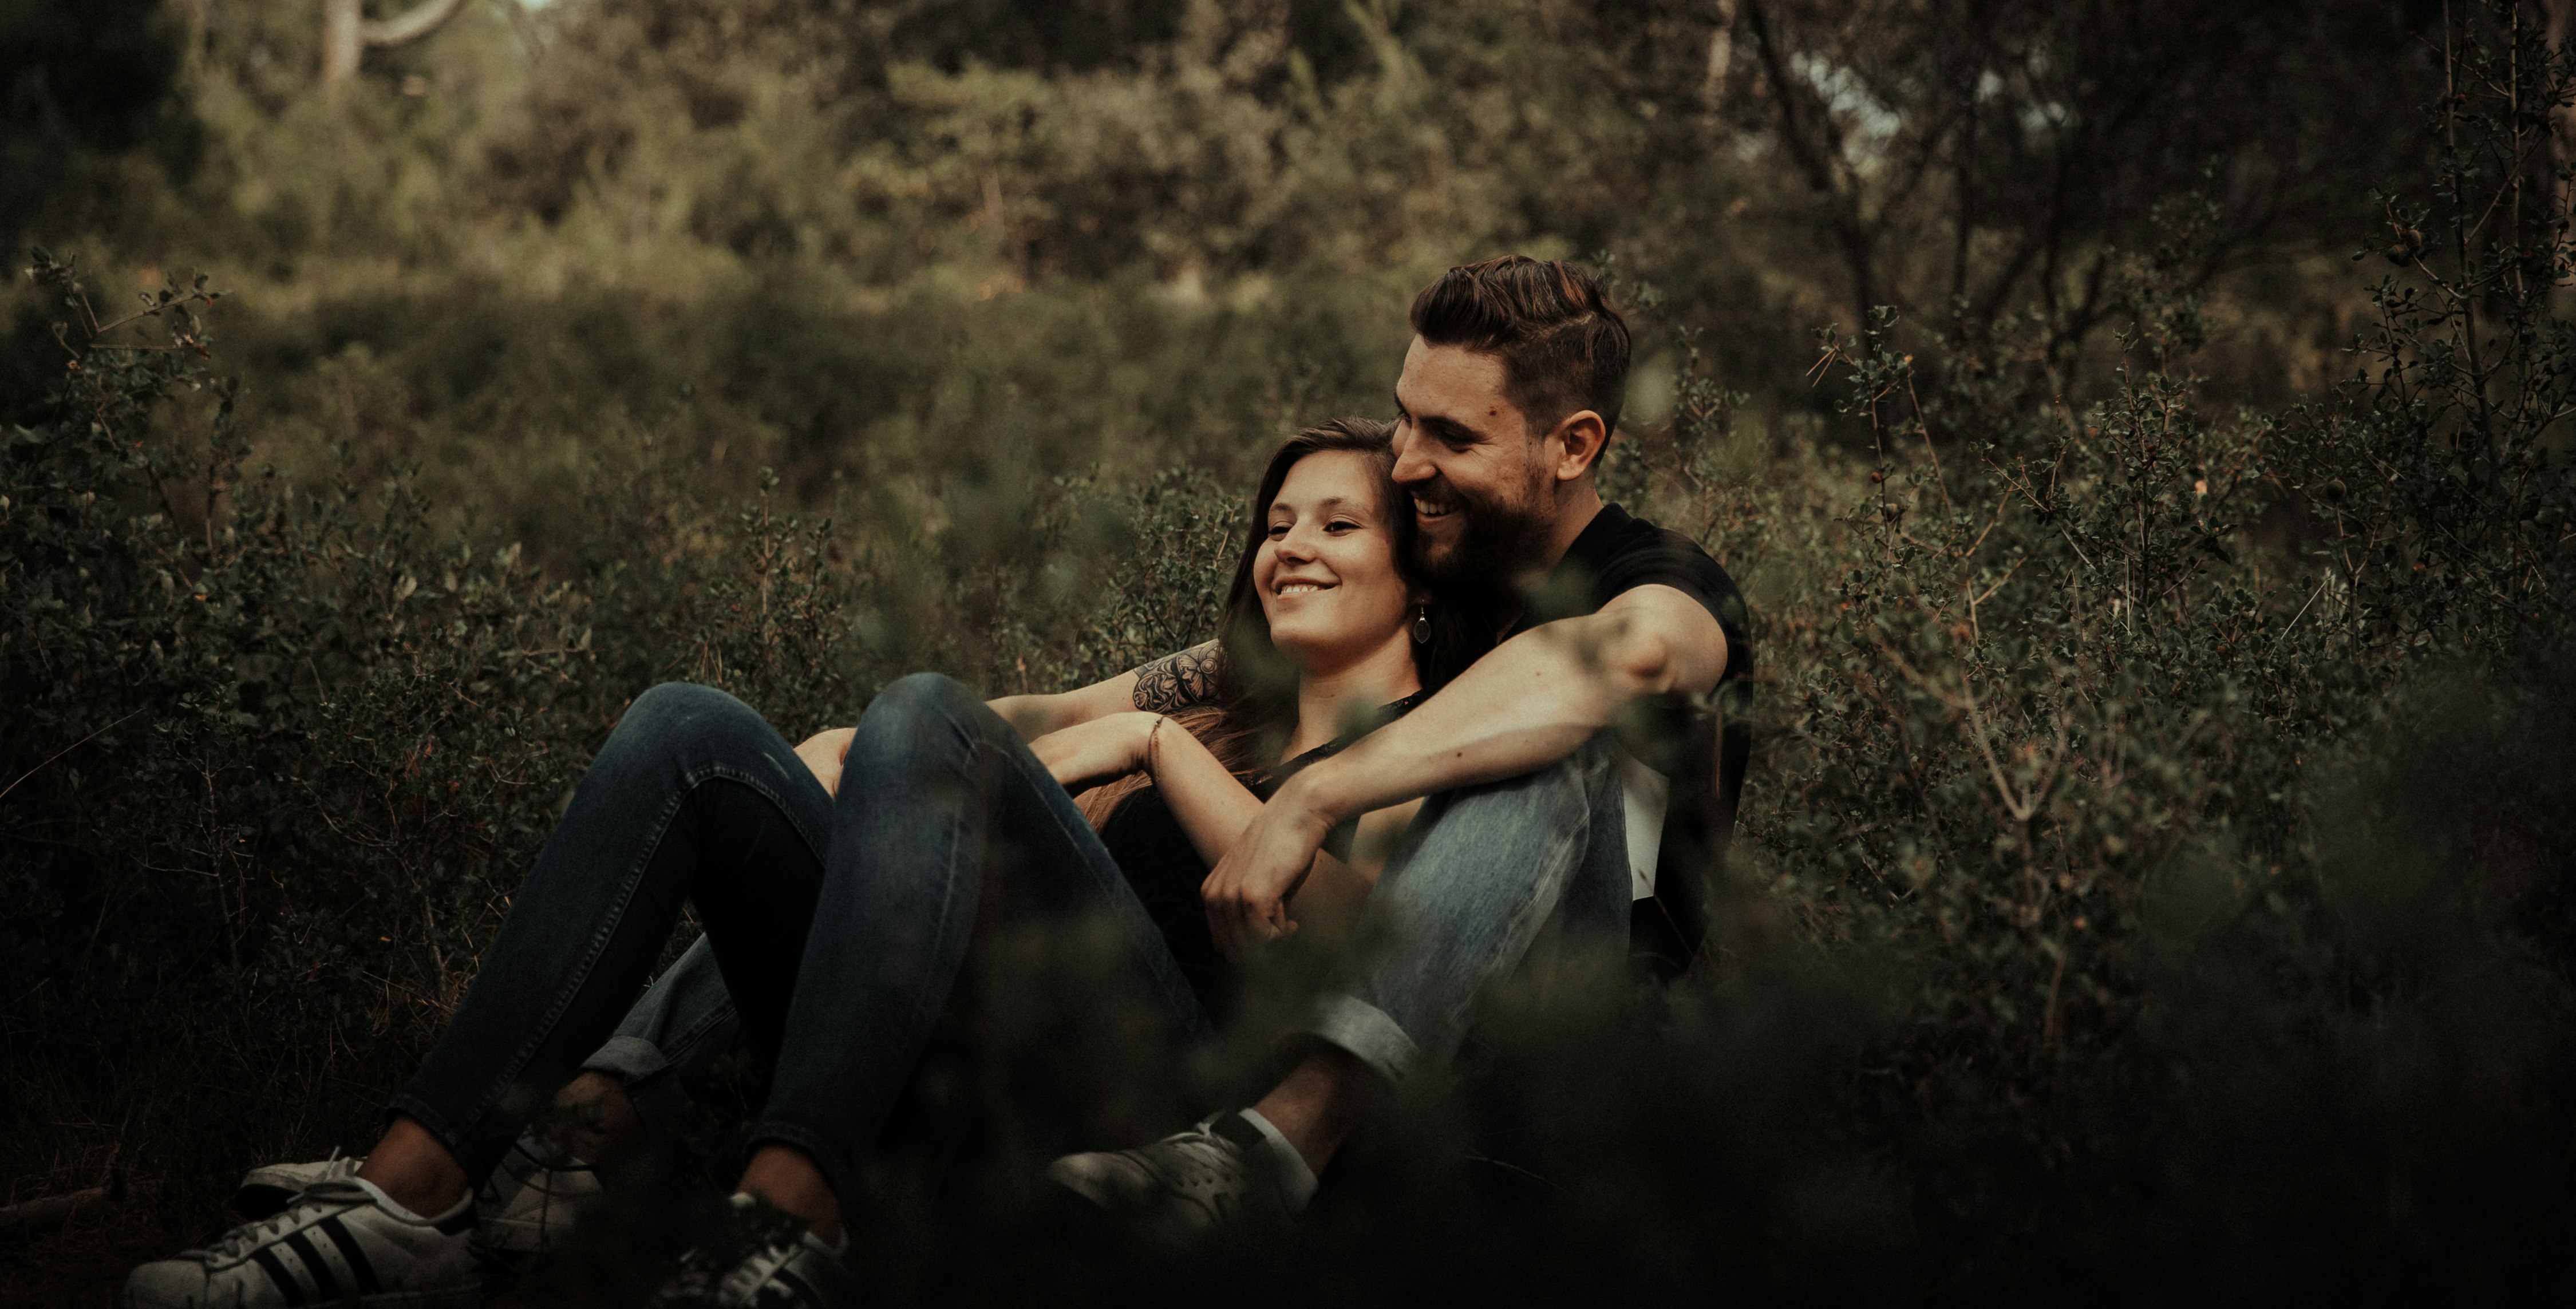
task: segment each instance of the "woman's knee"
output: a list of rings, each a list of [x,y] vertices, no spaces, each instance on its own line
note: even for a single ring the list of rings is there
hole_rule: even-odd
[[[929,722],[956,722],[967,719],[983,709],[983,702],[963,684],[944,674],[923,672],[907,675],[887,685],[870,704],[862,717],[863,730],[870,721],[885,725],[906,725]]]
[[[903,760],[921,760],[948,744],[964,745],[964,733],[959,729],[984,707],[971,691],[954,679],[938,673],[915,673],[899,679],[885,687],[862,714],[848,757],[852,763],[864,758],[887,763]]]
[[[750,707],[726,692],[702,685],[675,682],[656,685],[640,695],[628,706],[611,738],[612,746],[623,748],[668,749],[684,745],[711,745],[738,734],[766,732],[766,722]]]
[[[869,708],[872,713],[880,706],[947,713],[982,702],[968,688],[951,676],[935,672],[917,672],[900,678],[885,687]]]

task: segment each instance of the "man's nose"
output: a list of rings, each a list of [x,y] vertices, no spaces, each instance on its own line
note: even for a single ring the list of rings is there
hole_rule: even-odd
[[[1396,458],[1391,476],[1398,484],[1413,484],[1430,480],[1436,471],[1432,462],[1423,452],[1421,442],[1415,439],[1412,424],[1406,423],[1398,426],[1391,440],[1391,448]]]

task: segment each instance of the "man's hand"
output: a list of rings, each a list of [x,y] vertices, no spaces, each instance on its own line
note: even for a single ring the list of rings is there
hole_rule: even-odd
[[[1163,722],[1162,715],[1146,712],[1127,712],[1112,714],[1041,736],[1030,743],[1031,750],[1062,786],[1075,791],[1139,771],[1148,765],[1147,751],[1157,724]]]
[[[1242,959],[1254,944],[1276,939],[1297,929],[1285,905],[1306,880],[1334,820],[1310,803],[1292,776],[1215,865],[1202,887],[1203,905],[1217,946],[1229,959]]]
[[[838,728],[818,733],[795,747],[795,753],[803,760],[827,793],[836,796],[846,755],[855,735],[855,728]]]

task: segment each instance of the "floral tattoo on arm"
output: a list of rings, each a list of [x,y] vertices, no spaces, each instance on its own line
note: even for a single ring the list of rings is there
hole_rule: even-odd
[[[1135,709],[1163,713],[1214,700],[1222,656],[1219,642],[1210,641],[1150,662],[1135,670],[1137,679],[1132,698]]]

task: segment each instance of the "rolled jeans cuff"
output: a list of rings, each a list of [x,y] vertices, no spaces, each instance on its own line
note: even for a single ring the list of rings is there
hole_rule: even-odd
[[[690,1108],[693,1100],[681,1077],[680,1070],[655,1043],[637,1036],[613,1036],[581,1065],[582,1071],[603,1073],[618,1079],[644,1130],[646,1142],[658,1148],[670,1144],[672,1130]]]
[[[582,1071],[602,1073],[616,1077],[631,1091],[671,1066],[662,1051],[654,1044],[641,1038],[621,1035],[612,1037],[580,1065]]]
[[[1400,1083],[1419,1059],[1418,1046],[1392,1018],[1382,1010],[1349,994],[1336,994],[1318,999],[1310,1024],[1289,1034],[1291,1039],[1302,1037],[1321,1041],[1351,1054],[1390,1084]]]

